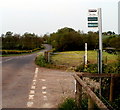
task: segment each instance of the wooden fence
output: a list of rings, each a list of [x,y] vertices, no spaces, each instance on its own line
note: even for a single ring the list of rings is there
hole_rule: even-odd
[[[110,91],[109,100],[112,101],[113,99],[113,94],[114,78],[116,77],[120,77],[120,74],[98,74],[84,73],[81,73],[77,74],[73,74],[74,77],[76,81],[76,96],[75,94],[76,101],[79,107],[81,107],[82,97],[82,91],[83,93],[82,89],[83,89],[87,92],[84,92],[87,94],[88,98],[88,109],[92,109],[92,110],[94,109],[94,105],[95,103],[98,107],[99,108],[102,110],[105,109],[105,110],[109,110],[105,104],[100,100],[102,99],[99,99],[93,91],[93,88],[91,88],[82,80],[84,76],[85,77],[104,78],[109,78],[107,77],[111,78],[110,85]]]

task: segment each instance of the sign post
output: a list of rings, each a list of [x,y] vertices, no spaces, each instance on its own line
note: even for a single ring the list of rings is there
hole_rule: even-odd
[[[101,12],[101,8],[99,8],[98,11],[98,22],[99,26],[98,24],[99,34],[99,66],[97,67],[99,67],[98,71],[99,69],[99,74],[103,73],[102,72],[102,19]]]
[[[98,60],[99,58],[98,63],[98,73],[101,74],[102,72],[102,19],[101,8],[97,8],[99,9],[89,9],[88,12],[88,27],[91,28],[98,28],[99,32],[99,52],[98,50],[99,55],[97,56],[99,56]]]
[[[96,27],[97,28],[98,26],[99,34],[99,48],[98,55],[99,53],[98,58],[98,73],[101,74],[102,74],[102,13],[101,15],[102,11],[101,13],[101,8],[97,8],[99,9],[92,9],[88,10],[89,14],[88,15],[88,27],[91,28],[95,28]],[[101,87],[100,87],[100,90],[99,93],[101,97]],[[100,79],[100,86],[101,86],[101,77]]]
[[[101,8],[99,8],[98,11],[98,22],[99,26],[98,24],[99,34],[99,56],[98,69],[99,74],[102,74],[102,19]],[[99,83],[100,81],[100,89],[99,94],[101,97],[101,88],[102,82],[100,77]]]

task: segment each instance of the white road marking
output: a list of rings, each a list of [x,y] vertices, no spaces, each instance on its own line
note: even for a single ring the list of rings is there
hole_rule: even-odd
[[[46,91],[42,91],[43,95],[44,94],[48,93]]]
[[[37,80],[35,79],[32,81],[35,82]]]
[[[41,81],[47,81],[45,79],[41,79]]]
[[[35,94],[35,91],[34,90],[30,90],[30,94]]]
[[[35,73],[35,74],[38,73],[38,68],[36,68]]]
[[[75,94],[77,90],[76,89],[76,80],[74,80],[75,86],[75,92],[74,90]]]
[[[5,61],[1,61],[0,63],[2,63],[12,60],[14,58],[11,58],[7,59]]]
[[[34,102],[27,102],[27,107],[32,107],[33,103]]]
[[[47,96],[43,96],[43,99],[46,100],[47,100]]]
[[[33,86],[37,85],[36,84],[36,82],[33,82]]]
[[[34,95],[29,95],[29,99],[33,99]]]
[[[31,89],[35,89],[36,87],[35,86],[31,86]]]
[[[38,68],[35,69],[35,74],[33,80],[33,81],[29,95],[29,100],[33,100],[34,98],[35,90],[34,89],[36,88],[35,84],[36,86],[36,81],[38,80],[36,80],[38,73]],[[32,101],[28,101],[27,103],[27,107],[32,107],[33,103]]]
[[[42,89],[46,89],[47,87],[46,86],[42,86]]]

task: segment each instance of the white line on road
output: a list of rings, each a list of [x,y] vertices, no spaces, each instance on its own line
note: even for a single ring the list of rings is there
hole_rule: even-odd
[[[0,63],[2,63],[12,60],[14,58],[10,58],[4,61],[0,61]]]
[[[36,79],[34,79],[33,82],[36,82]]]
[[[45,79],[41,79],[41,81],[47,81]]]
[[[43,99],[46,100],[47,100],[47,96],[43,96]]]
[[[32,82],[31,89],[29,95],[29,100],[33,100],[34,98],[35,90],[36,86],[34,85],[36,85],[36,81],[38,80],[36,80],[38,73],[38,68],[35,69],[35,74],[33,80],[33,84]],[[27,103],[27,107],[32,107],[33,103],[32,101],[28,101]]]
[[[33,86],[37,85],[36,84],[36,82],[33,82]]]
[[[38,68],[36,68],[35,73],[36,75],[38,72]]]
[[[30,94],[35,94],[35,91],[34,90],[30,90]]]
[[[74,80],[75,86],[75,91],[74,91],[76,94],[76,80]]]
[[[33,103],[34,102],[27,102],[27,107],[32,107]]]
[[[46,91],[42,91],[43,95],[44,94],[48,93]]]
[[[46,86],[42,86],[42,89],[46,89],[47,87]]]
[[[33,95],[29,95],[29,99],[35,99],[33,97],[35,96]]]
[[[31,86],[31,89],[35,89],[36,87],[35,86]]]

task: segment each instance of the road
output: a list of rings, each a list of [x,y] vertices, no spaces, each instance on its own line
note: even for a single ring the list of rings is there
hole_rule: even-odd
[[[33,53],[35,54],[26,55],[11,57],[4,57],[0,63],[2,63],[2,107],[5,108],[25,108],[29,107],[34,108],[47,108],[56,107],[60,100],[58,100],[60,96],[65,95],[69,89],[67,89],[69,86],[70,90],[70,94],[73,94],[74,82],[73,78],[69,75],[71,74],[66,74],[62,71],[45,69],[46,68],[41,68],[36,65],[35,65],[34,61],[37,54],[38,53]],[[46,44],[46,49],[41,52],[52,49],[51,48],[50,46]],[[66,83],[66,85],[64,84],[62,83]],[[64,85],[64,87],[62,86],[60,85]],[[50,100],[47,99],[51,98],[50,99]]]

